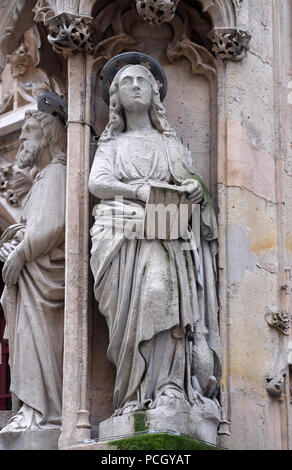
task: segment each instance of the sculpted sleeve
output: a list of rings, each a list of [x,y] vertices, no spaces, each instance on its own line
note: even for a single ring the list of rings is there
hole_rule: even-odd
[[[90,174],[89,183],[89,189],[92,194],[101,199],[112,199],[116,196],[124,197],[130,199],[137,199],[137,190],[141,185],[138,184],[132,185],[121,182],[115,175],[115,168],[116,146],[114,140],[101,144],[97,150]]]
[[[26,204],[24,211],[24,216],[26,219],[26,229],[24,239],[17,248],[25,258],[26,262],[30,262],[41,256],[48,254],[54,249],[59,247],[65,242],[65,213],[66,191],[66,166],[60,163],[54,163],[49,165],[43,171],[39,178],[35,181]]]

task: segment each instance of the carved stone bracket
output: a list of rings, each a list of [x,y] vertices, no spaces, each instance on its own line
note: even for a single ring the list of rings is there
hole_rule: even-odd
[[[270,396],[274,398],[280,398],[284,391],[285,385],[285,379],[286,375],[284,371],[282,371],[277,374],[272,377],[273,376],[267,377],[265,377],[266,385],[266,389]]]
[[[34,180],[38,172],[34,167],[30,170],[21,170],[13,165],[9,165],[0,169],[0,195],[5,198],[8,203],[13,207],[19,207],[23,198],[30,190]]]
[[[213,44],[212,50],[219,58],[223,59],[227,59],[235,61],[240,61],[245,57],[246,53],[249,48],[249,43],[252,36],[246,32],[242,30],[238,30],[234,28],[216,28],[211,31],[208,36],[211,40]]]
[[[39,0],[34,9],[35,17],[35,22],[43,22],[49,31],[48,40],[53,47],[54,51],[61,54],[66,58],[73,54],[74,51],[92,53],[94,50],[92,36],[92,17],[63,12],[57,15],[55,14],[54,5],[46,0]]]
[[[268,312],[265,317],[266,320],[269,326],[275,328],[283,334],[288,336],[289,332],[290,325],[289,316],[284,312]]]
[[[136,0],[136,5],[138,13],[148,22],[153,26],[159,26],[163,22],[170,22],[173,18],[175,14],[176,8],[180,0]]]
[[[91,53],[93,52],[93,46],[91,36],[91,32],[92,18],[68,14],[69,13],[63,13],[48,20],[48,26],[50,34],[47,36],[55,51],[62,54],[66,57],[70,56],[75,51]]]

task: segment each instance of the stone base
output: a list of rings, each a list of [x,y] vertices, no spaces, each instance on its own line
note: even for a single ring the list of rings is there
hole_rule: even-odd
[[[127,414],[120,416],[110,418],[100,423],[99,432],[99,439],[103,440],[112,441],[133,435],[140,432],[150,432],[152,431],[164,433],[177,433],[197,439],[213,445],[217,445],[217,431],[220,420],[220,411],[219,407],[214,401],[207,399],[202,399],[202,403],[191,405],[185,402],[176,403],[174,407],[166,406],[161,406],[157,408],[141,412]]]
[[[193,450],[221,450],[220,448],[200,441],[193,438],[166,433],[142,433],[114,441],[104,442],[94,442],[79,444],[77,444],[66,449],[67,450],[92,450],[96,451],[100,450],[115,451],[147,450],[153,451],[154,450],[180,451]]]
[[[60,429],[41,429],[39,430],[26,430],[22,431],[2,432],[0,434],[0,450],[58,450],[58,441],[60,434]]]
[[[0,430],[6,426],[11,418],[17,413],[14,411],[8,410],[10,411],[0,411]]]

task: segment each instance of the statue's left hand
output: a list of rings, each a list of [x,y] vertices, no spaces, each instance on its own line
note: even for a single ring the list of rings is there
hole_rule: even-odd
[[[201,202],[203,198],[203,192],[201,184],[197,181],[192,179],[186,179],[182,184],[182,186],[186,186],[187,197],[192,203],[197,204]]]
[[[25,260],[23,256],[21,256],[21,255],[17,249],[16,249],[9,255],[4,265],[2,273],[4,283],[9,286],[14,285],[17,283],[20,273],[23,268],[25,264]]]

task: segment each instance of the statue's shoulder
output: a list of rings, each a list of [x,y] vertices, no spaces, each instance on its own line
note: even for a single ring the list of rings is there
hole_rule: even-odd
[[[107,140],[103,140],[99,141],[97,149],[95,153],[96,157],[103,156],[109,156],[115,154],[117,149],[118,143],[118,136]]]
[[[36,178],[38,178],[38,177],[47,181],[47,184],[51,184],[55,185],[61,183],[63,183],[66,178],[66,165],[63,163],[59,161],[53,161],[48,165],[38,174]]]

